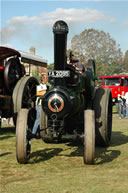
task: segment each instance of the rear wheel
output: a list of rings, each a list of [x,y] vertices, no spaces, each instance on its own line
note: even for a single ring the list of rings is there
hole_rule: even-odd
[[[95,120],[94,111],[92,110],[85,110],[84,115],[84,123],[85,121],[84,126],[84,163],[87,164],[92,164],[94,163],[95,149]]]
[[[31,132],[31,128],[32,128],[34,123],[35,117],[36,114],[35,109],[27,110],[29,109],[21,109],[18,114],[16,128],[16,153],[17,161],[21,164],[22,164],[26,163],[30,156],[31,148],[31,138],[30,136]]]
[[[13,96],[12,94],[13,102],[13,109],[14,113],[13,114],[14,123],[16,126],[17,114],[21,108],[27,108],[25,109],[33,108],[35,107],[36,95],[36,86],[39,84],[37,79],[34,77],[25,76],[21,78],[17,83],[13,91]]]
[[[19,80],[14,89],[12,97],[13,97],[14,111],[14,113],[18,113],[21,108],[28,108],[33,107],[35,106],[36,96],[36,86],[39,84],[37,79],[35,77],[31,77],[27,76],[29,77],[25,76],[27,77],[23,77]]]
[[[12,94],[14,88],[19,79],[22,77],[22,70],[20,62],[18,58],[10,58],[6,63],[4,71],[4,78],[5,86],[8,91],[8,92]]]
[[[95,76],[95,60],[91,59],[89,59],[87,64],[86,71],[86,81],[85,85],[86,89],[86,99],[87,101],[91,101],[94,95],[95,81],[94,82]]]
[[[94,101],[95,120],[96,130],[96,144],[102,146],[108,146],[110,144],[112,129],[112,95],[110,89],[108,88],[102,89],[104,88],[98,88],[96,91]]]

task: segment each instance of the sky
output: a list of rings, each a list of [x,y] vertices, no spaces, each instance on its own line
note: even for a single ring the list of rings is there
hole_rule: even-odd
[[[124,55],[127,49],[128,51],[128,0],[126,1],[112,0],[114,1],[106,0],[68,0],[61,0],[57,1],[51,0],[43,1],[45,0],[27,0],[29,1],[24,0],[20,1],[21,0],[0,0],[0,45],[15,48],[16,50],[20,50],[28,52],[30,47],[36,47],[36,54],[42,57],[47,60],[49,64],[54,62],[54,56],[53,33],[52,28],[54,24],[57,20],[63,20],[67,23],[69,28],[68,39],[67,47],[70,48],[71,44],[71,40],[73,36],[79,34],[86,29],[93,28],[97,30],[102,30],[107,33],[108,32],[113,39],[119,44]]]

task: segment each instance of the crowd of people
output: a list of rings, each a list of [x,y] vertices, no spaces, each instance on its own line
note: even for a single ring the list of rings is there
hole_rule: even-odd
[[[123,117],[128,119],[128,92],[124,93],[123,91],[121,96],[119,93],[118,97],[119,111],[119,119],[123,118],[122,117],[123,114]]]

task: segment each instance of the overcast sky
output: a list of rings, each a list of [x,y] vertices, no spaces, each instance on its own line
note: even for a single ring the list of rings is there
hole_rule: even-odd
[[[16,1],[8,0],[1,0],[0,7],[0,22],[0,34],[1,32],[0,40],[0,44],[20,50],[28,52],[30,47],[33,46],[36,48],[36,54],[45,58],[49,63],[53,63],[53,35],[52,28],[54,23],[58,20],[62,20],[66,21],[69,27],[68,40],[68,47],[70,47],[70,42],[73,36],[81,33],[84,29],[94,28],[98,30],[102,30],[110,33],[111,37],[119,44],[123,53],[128,49],[128,1],[123,1],[115,0],[111,1],[107,0],[93,0],[95,1],[87,0],[78,0],[74,1],[68,0],[63,1],[61,0],[57,1],[51,0],[53,1],[33,0],[34,1],[27,0],[29,1],[21,0],[23,1],[15,0]]]

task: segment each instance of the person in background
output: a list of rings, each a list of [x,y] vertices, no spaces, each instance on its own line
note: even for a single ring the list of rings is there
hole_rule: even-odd
[[[125,101],[124,97],[124,93],[123,91],[122,95],[118,94],[118,98],[119,110],[119,119],[121,119],[122,115],[122,110],[123,112],[123,116],[125,119],[125,102],[123,101]]]
[[[128,90],[125,94],[124,99],[125,97],[126,103],[125,101],[126,105],[126,117],[128,120]]]
[[[82,73],[81,68],[80,70],[77,66],[77,64],[78,63],[74,62],[72,64],[75,68],[75,69],[81,73]]]
[[[37,86],[37,92],[36,96],[37,94],[36,105],[36,119],[33,126],[32,131],[32,137],[37,138],[38,138],[37,133],[38,128],[40,124],[40,112],[41,104],[41,100],[40,96],[44,95],[47,89],[47,85],[46,84],[48,80],[48,76],[47,73],[42,73],[41,76],[41,84]]]
[[[81,62],[77,62],[76,65],[77,68],[81,70],[80,71],[81,73],[85,73],[85,68],[83,63]]]
[[[72,63],[68,57],[67,62],[67,64],[69,64],[73,65],[78,72],[83,73],[85,72],[85,68],[83,63],[82,62],[78,62],[74,60],[72,60]]]

